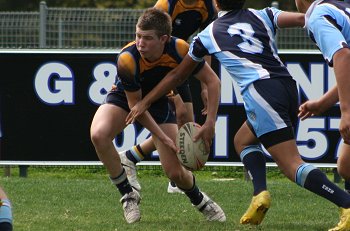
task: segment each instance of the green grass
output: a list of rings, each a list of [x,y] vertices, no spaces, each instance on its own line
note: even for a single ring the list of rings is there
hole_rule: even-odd
[[[277,170],[269,170],[268,186],[272,196],[272,207],[268,212],[264,221],[260,226],[244,226],[239,224],[240,217],[245,211],[251,201],[252,187],[251,182],[245,181],[242,168],[232,168],[228,171],[201,171],[196,174],[199,187],[220,205],[226,213],[227,221],[223,223],[205,221],[201,214],[192,207],[186,196],[178,194],[167,194],[166,189],[168,180],[157,170],[139,170],[139,179],[142,185],[142,197],[141,208],[142,218],[139,223],[127,224],[123,219],[121,204],[119,203],[120,195],[108,179],[106,172],[103,168],[89,168],[85,169],[49,167],[50,168],[28,168],[28,178],[19,177],[17,168],[11,168],[12,177],[4,177],[3,171],[0,167],[0,185],[5,189],[13,204],[14,226],[14,231],[120,231],[129,230],[152,231],[194,231],[198,230],[209,231],[231,230],[236,231],[243,230],[263,230],[270,231],[279,230],[312,231],[327,230],[337,224],[339,218],[337,207],[331,203],[299,187],[285,179]]]

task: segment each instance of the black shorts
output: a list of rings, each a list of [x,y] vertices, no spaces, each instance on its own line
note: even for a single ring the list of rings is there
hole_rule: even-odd
[[[167,97],[164,97],[152,104],[150,108],[148,110],[151,115],[157,124],[170,123],[172,123],[176,124],[176,118],[174,113],[169,104]],[[107,95],[105,99],[104,103],[112,104],[124,109],[125,111],[130,112],[126,96],[124,92],[124,91],[117,90],[115,91],[110,91]]]
[[[176,88],[177,91],[181,98],[184,103],[192,103],[192,97],[190,88],[188,80],[185,81],[185,82]]]

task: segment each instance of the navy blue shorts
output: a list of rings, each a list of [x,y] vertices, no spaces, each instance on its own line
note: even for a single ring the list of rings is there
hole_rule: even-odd
[[[172,123],[176,124],[176,118],[174,113],[170,106],[169,102],[167,98],[168,97],[164,97],[152,104],[151,106],[148,110],[151,115],[158,125],[159,124],[168,123]],[[104,103],[112,104],[124,109],[125,111],[130,112],[126,96],[124,91],[118,90],[111,90],[107,95],[105,99]]]
[[[176,89],[181,98],[184,103],[192,103],[192,97],[190,88],[188,80],[186,80],[183,84],[177,87]]]
[[[248,123],[248,124],[266,148],[275,144],[283,142],[294,138],[294,128],[298,119],[297,115],[298,111],[298,95],[296,83],[292,78],[273,78],[271,79],[258,80],[251,84],[242,94],[245,103],[245,107]]]

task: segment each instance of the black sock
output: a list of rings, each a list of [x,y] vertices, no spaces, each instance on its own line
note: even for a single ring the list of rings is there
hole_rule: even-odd
[[[111,180],[113,184],[115,184],[122,196],[129,193],[133,191],[133,190],[127,178],[126,171],[125,173],[124,167],[122,173],[118,176],[114,178],[110,177],[110,181]]]
[[[127,158],[135,164],[139,162],[134,156],[130,150],[127,150],[125,154]]]
[[[179,187],[189,198],[192,204],[195,205],[199,205],[202,201],[204,196],[203,195],[200,191],[198,187],[197,187],[195,182],[195,178],[193,175],[193,187],[191,189],[187,190],[183,189]]]
[[[350,195],[343,190],[342,190],[328,179],[326,175],[321,171],[319,169],[315,168],[308,173],[305,180],[304,187],[305,188],[318,195],[321,196],[337,205],[338,206],[344,208],[349,208],[350,206]]]
[[[254,196],[267,189],[266,178],[266,161],[264,156],[259,146],[255,145],[254,145],[246,147],[241,153],[240,156],[243,163],[252,181],[254,189]]]
[[[350,192],[350,181],[345,181],[345,186],[344,184],[345,188],[345,192],[346,190],[349,194]]]
[[[140,145],[139,144],[137,145],[132,147],[130,150],[126,151],[126,157],[135,164],[139,162],[144,159],[144,153]]]
[[[13,229],[13,227],[11,223],[7,222],[1,222],[0,225],[0,230],[3,231],[12,231]]]

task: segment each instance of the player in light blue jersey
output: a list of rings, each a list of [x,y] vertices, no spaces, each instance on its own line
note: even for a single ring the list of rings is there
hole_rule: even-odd
[[[298,102],[298,94],[295,82],[278,56],[275,41],[276,30],[281,27],[304,26],[304,14],[285,12],[272,8],[266,8],[262,10],[242,9],[246,0],[216,0],[217,6],[220,10],[218,19],[213,22],[193,40],[189,52],[178,67],[172,71],[145,97],[129,113],[127,120],[131,121],[144,112],[152,102],[174,86],[182,82],[203,59],[204,55],[212,55],[216,57],[239,85],[243,97],[247,120],[242,126],[235,137],[235,150],[240,154],[242,161],[252,177],[254,186],[254,196],[250,206],[241,219],[241,224],[260,224],[270,205],[270,194],[265,189],[265,161],[259,143],[262,143],[271,155],[281,170],[291,181],[347,210],[350,206],[350,195],[331,182],[324,173],[312,165],[304,162],[301,158],[297,148],[294,133],[294,125],[297,120]],[[208,128],[202,127],[196,137],[204,137],[206,141],[206,147],[210,145]]]
[[[345,190],[350,190],[350,98],[350,64],[350,51],[349,47],[350,41],[350,4],[345,2],[333,0],[318,1],[306,0],[296,0],[297,7],[300,12],[306,12],[306,22],[305,26],[311,39],[315,42],[321,51],[328,65],[334,68],[337,85],[330,90],[322,97],[318,100],[314,100],[308,101],[301,105],[299,116],[303,119],[313,115],[318,115],[325,111],[339,101],[341,113],[340,132],[344,141],[339,157],[337,161],[338,172],[345,180]],[[333,230],[350,230],[350,222],[340,222]],[[345,219],[350,220],[350,210],[341,210],[341,216]]]

